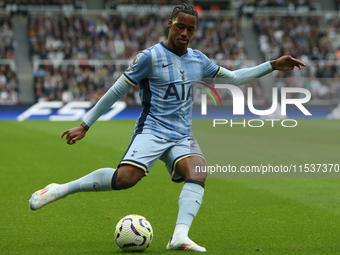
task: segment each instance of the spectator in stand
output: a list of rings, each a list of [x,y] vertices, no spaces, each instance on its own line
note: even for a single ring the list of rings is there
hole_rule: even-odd
[[[135,4],[142,5],[177,5],[181,3],[188,3],[188,0],[107,0],[105,4],[106,8],[109,9],[116,9],[117,5],[137,5]]]
[[[0,81],[1,97],[0,104],[14,104],[18,103],[18,98],[17,93],[18,89],[16,77],[15,72],[12,65],[0,65]],[[15,59],[14,50],[16,44],[13,38],[13,32],[11,28],[11,23],[10,18],[7,14],[0,17],[0,59],[5,59],[10,60]]]
[[[2,86],[6,87],[7,81],[7,77],[5,76],[5,72],[2,70],[1,69],[0,76],[0,86]]]
[[[247,59],[245,52],[244,42],[242,40],[240,25],[236,18],[228,17],[208,18],[202,17],[199,22],[196,30],[195,35],[191,43],[192,48],[196,48],[200,50],[206,54],[209,58],[216,59],[227,59],[234,60]]]
[[[13,32],[11,28],[11,24],[9,16],[7,14],[1,17],[0,18],[0,39],[1,37],[0,44],[0,59],[13,59],[15,58],[13,52],[14,48],[16,44],[13,39]]]
[[[63,15],[54,15],[50,16],[38,15],[32,15],[29,19],[29,33],[32,54],[40,56],[40,58],[59,59],[72,58],[76,59],[83,58],[111,60],[118,59],[130,59],[141,49],[149,47],[159,41],[164,35],[164,25],[167,21],[165,17],[151,14],[143,16],[130,16],[126,19],[122,16],[105,17],[91,16],[86,17],[78,15],[74,15],[67,18]],[[223,17],[216,20],[215,18],[203,18],[198,27],[196,35],[192,42],[192,47],[202,49],[210,50],[209,55],[214,59],[218,53],[218,57],[223,57],[223,54],[232,59],[244,58],[245,53],[244,45],[240,33],[240,26],[236,18]]]
[[[10,65],[0,65],[0,90],[2,94],[2,99],[0,102],[0,104],[15,104],[19,102],[18,89],[19,89],[15,71],[14,66]]]
[[[284,53],[289,50],[292,56],[304,60],[326,60],[332,57],[333,59],[336,55],[333,49],[327,32],[334,27],[334,23],[340,23],[340,18],[324,20],[322,17],[307,16],[297,17],[276,17],[268,16],[255,18],[255,27],[259,35],[259,45],[265,59],[271,59]]]
[[[248,14],[252,15],[253,13],[254,12],[250,12],[244,11],[245,8],[249,9],[249,7],[258,8],[264,8],[268,7],[273,8],[277,7],[278,8],[282,8],[284,7],[291,12],[298,10],[305,12],[317,10],[312,0],[258,0],[238,0],[234,2],[234,6],[238,9],[240,14]]]
[[[167,19],[161,15],[148,14],[144,15],[131,15],[126,18],[120,15],[110,16],[83,16],[78,14],[68,16],[62,15],[29,15],[28,34],[30,38],[32,56],[36,55],[42,59],[70,59],[85,60],[79,69],[68,72],[67,79],[63,78],[61,89],[56,85],[54,89],[42,87],[42,92],[47,96],[48,100],[55,100],[61,97],[66,84],[72,74],[75,80],[72,87],[67,87],[75,100],[91,100],[95,93],[89,93],[89,84],[94,84],[94,90],[100,93],[102,86],[105,91],[112,81],[121,75],[125,67],[115,66],[110,70],[110,74],[106,76],[107,70],[98,69],[100,74],[96,74],[85,64],[88,59],[107,60],[132,60],[139,50],[147,48],[164,39],[164,29],[167,23]],[[240,32],[240,26],[236,18],[228,17],[221,17],[215,18],[203,17],[199,23],[191,47],[199,49],[213,59],[247,59],[246,53]],[[54,72],[49,67],[48,70],[53,81]],[[44,83],[51,78],[42,77]],[[153,3],[157,1],[143,1],[147,4]],[[160,4],[166,1],[158,1]],[[135,95],[130,97],[136,99]],[[135,94],[136,90],[130,93]]]
[[[13,87],[11,87],[9,93],[9,100],[10,104],[15,104],[19,103],[19,98],[18,94]]]
[[[305,62],[309,63],[306,68],[299,73],[292,71],[283,73],[279,72],[278,77],[283,78],[289,81],[299,82],[299,77],[310,77],[304,80],[304,87],[310,89],[312,93],[312,99],[324,99],[339,98],[340,94],[332,94],[333,88],[334,78],[338,78],[339,72],[339,66],[331,62],[338,59],[338,52],[332,46],[328,33],[338,31],[340,27],[340,18],[336,16],[332,17],[319,16],[279,17],[268,16],[266,17],[255,17],[255,27],[259,35],[259,45],[265,59],[271,59],[285,53],[290,52],[293,57],[301,59]],[[327,80],[320,81],[321,78],[327,78]]]
[[[1,90],[0,95],[0,102],[2,103],[6,103],[6,102],[9,98],[9,94],[6,88],[6,85],[5,84],[1,84],[0,87]]]

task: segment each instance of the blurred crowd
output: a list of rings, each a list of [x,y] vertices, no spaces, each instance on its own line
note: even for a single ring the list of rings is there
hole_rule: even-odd
[[[52,65],[43,65],[33,73],[34,77],[36,100],[39,101],[62,101],[66,103],[72,101],[90,101],[94,103],[98,101],[109,88],[110,88],[114,81],[118,79],[126,68],[126,66],[105,65],[97,67],[86,65],[75,66],[73,65],[65,65],[56,67]],[[140,103],[138,95],[138,90],[132,89],[121,99],[130,104]]]
[[[243,60],[247,59],[247,56],[244,43],[241,34],[240,21],[235,17],[220,16],[216,18],[201,17],[198,24],[194,37],[191,43],[191,47],[199,50],[206,54],[209,58],[218,60],[222,60],[226,59],[231,60]]]
[[[28,33],[30,40],[31,55],[33,59],[54,60],[87,60],[91,59],[100,60],[132,60],[141,49],[145,49],[161,41],[166,40],[165,30],[167,26],[168,17],[152,15],[131,15],[127,17],[121,16],[87,16],[75,15],[71,16],[59,15],[30,15],[28,25]],[[202,17],[199,22],[191,47],[202,51],[210,58],[218,60],[246,60],[247,57],[240,32],[240,25],[236,18],[228,17],[215,18]],[[36,80],[35,89],[44,93],[37,93],[37,100],[59,100],[62,93],[58,92],[51,93],[43,84],[46,77],[40,77],[41,81]],[[93,87],[88,84],[84,84],[84,89],[77,89],[84,92],[82,96],[67,87],[72,83],[66,83],[61,86],[56,85],[62,92],[67,89],[73,93],[74,100],[98,100],[98,95],[88,92],[89,96],[84,96],[85,90],[89,92]],[[110,84],[118,78],[116,73],[121,73],[126,70],[112,65],[108,70]],[[55,70],[49,71],[47,76],[53,79]],[[76,79],[75,85],[82,86]],[[94,91],[99,87],[94,83]],[[138,103],[138,99],[134,98],[134,102]],[[44,69],[43,64],[39,69]],[[81,72],[82,68],[76,70]]]
[[[327,60],[336,58],[336,54],[333,48],[328,32],[335,31],[339,32],[340,20],[337,16],[329,19],[319,16],[314,17],[312,16],[308,17],[304,16],[300,17],[294,16],[279,17],[271,16],[267,17],[255,17],[255,28],[259,36],[259,44],[260,50],[263,54],[266,60],[276,58],[284,54],[290,54],[300,59],[309,60]]]
[[[340,0],[334,0],[334,2],[336,6],[337,10],[340,10]]]
[[[1,65],[0,63],[0,104],[7,104],[11,105],[12,104],[16,104],[19,102],[18,87],[16,75],[14,67],[11,65]]]
[[[333,63],[339,59],[330,37],[330,33],[336,33],[340,32],[340,19],[336,17],[327,18],[319,16],[300,17],[294,16],[279,17],[269,16],[264,17],[255,17],[255,28],[259,35],[259,39],[258,43],[263,56],[267,60],[274,59],[287,54],[299,59],[306,63],[307,67],[301,70],[295,70],[287,72],[277,72],[278,87],[287,86],[299,86],[309,89],[312,93],[313,99],[333,99],[339,97],[339,85],[337,80],[339,77],[339,66]]]
[[[102,60],[133,59],[139,50],[147,48],[161,41],[166,39],[165,30],[167,26],[168,17],[151,15],[131,15],[125,19],[123,16],[85,16],[78,15],[66,17],[65,15],[53,15],[49,16],[41,15],[29,16],[28,33],[30,40],[31,56],[41,59],[59,60],[68,59],[95,59]],[[247,58],[241,34],[240,24],[237,18],[229,17],[220,17],[216,18],[202,17],[199,22],[195,35],[191,43],[191,47],[200,50],[213,59],[234,59],[243,60]]]
[[[296,69],[296,70],[285,72],[278,72],[275,81],[275,86],[279,88],[284,87],[298,87],[305,88],[311,91],[312,99],[315,100],[339,100],[340,94],[340,75],[339,77],[340,70],[338,65],[331,65],[320,62],[318,64],[312,63],[301,70]],[[296,94],[290,96],[293,97],[297,97],[302,95]]]
[[[31,55],[41,59],[60,59],[90,59],[105,60],[128,59],[133,59],[140,49],[145,49],[157,43],[164,33],[166,26],[166,21],[165,17],[152,15],[140,16],[129,16],[126,18],[122,16],[94,16],[89,15],[85,16],[79,15],[66,16],[64,14],[47,16],[43,15],[30,16],[28,24],[28,33],[30,41]]]
[[[15,58],[14,53],[15,41],[14,43],[13,36],[13,32],[9,15],[3,15],[5,16],[0,16],[0,39],[1,37],[0,44],[0,59],[13,59]]]
[[[256,0],[239,0],[235,2],[240,7],[241,7],[245,5],[251,5],[261,7],[288,7],[292,6],[294,8],[297,6],[308,6],[312,8],[313,6],[313,1],[311,0],[260,0],[262,1]]]
[[[13,65],[6,63],[7,60],[11,60],[15,59],[14,50],[16,45],[13,39],[13,32],[9,15],[4,15],[0,17],[0,77],[0,104],[14,104],[18,103],[18,89],[16,73]]]
[[[131,5],[135,4],[142,5],[177,5],[183,3],[183,2],[188,3],[188,0],[107,0],[105,4],[106,8],[112,9],[116,9],[117,5]]]
[[[47,60],[34,65],[34,87],[37,101],[49,101],[58,100],[66,102],[75,100],[96,102],[120,76],[140,50],[145,49],[167,38],[166,31],[169,15],[155,14],[128,15],[124,14],[108,15],[96,15],[62,14],[29,14],[27,27],[32,63],[36,60]],[[263,55],[264,60],[270,60],[286,54],[292,55],[308,64],[302,71],[278,72],[279,86],[283,86],[282,80],[286,81],[289,86],[299,79],[298,86],[309,88],[317,99],[331,99],[335,95],[339,95],[339,85],[327,83],[318,84],[314,78],[339,78],[339,68],[337,64],[329,65],[327,61],[332,60],[336,61],[340,59],[340,49],[338,55],[334,48],[334,44],[330,37],[330,33],[339,33],[340,23],[340,18],[336,17],[314,16],[280,16],[254,16],[255,29],[258,34],[259,48]],[[226,60],[237,60],[246,63],[248,58],[241,32],[240,19],[232,16],[201,16],[190,47],[201,51],[215,61]],[[5,15],[0,18],[0,59],[14,59],[14,49],[16,45],[13,39],[13,33],[9,16]],[[11,102],[18,100],[18,89],[15,71],[10,64],[2,64],[0,68],[7,68],[1,73],[1,99],[15,98]],[[270,1],[240,1],[241,4],[255,3],[259,6],[271,6],[310,5],[311,1],[303,0],[297,1],[274,0]],[[132,104],[139,104],[138,88],[132,88],[122,100]],[[263,97],[264,91],[259,81],[252,82],[255,100]],[[52,0],[43,2],[47,4],[76,4],[78,0]],[[169,4],[168,0],[139,0],[137,4]],[[106,1],[107,4],[136,4],[135,0]],[[242,65],[223,66],[231,70],[248,67]],[[230,94],[221,92],[222,98],[227,99],[231,98]],[[28,3],[24,0],[9,0],[5,2]],[[99,65],[92,63],[88,60],[102,61]],[[309,77],[302,83],[300,77]],[[34,0],[38,5],[42,0]],[[248,85],[242,88],[245,92]]]
[[[61,5],[66,4],[71,5],[69,4],[75,5],[80,2],[77,0],[2,0],[1,2],[2,6],[4,6],[8,4],[12,4],[29,5]]]

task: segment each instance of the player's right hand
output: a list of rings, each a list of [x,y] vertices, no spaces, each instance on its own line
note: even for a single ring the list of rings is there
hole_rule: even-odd
[[[62,133],[61,139],[66,135],[67,144],[72,145],[76,143],[76,141],[81,140],[85,135],[87,131],[84,127],[80,125],[80,126],[70,129]]]

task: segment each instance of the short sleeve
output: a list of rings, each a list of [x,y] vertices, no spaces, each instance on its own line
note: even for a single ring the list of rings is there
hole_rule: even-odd
[[[123,74],[122,76],[127,82],[133,86],[135,86],[142,80],[148,77],[148,76],[151,72],[152,65],[151,60],[151,53],[148,51],[141,51],[143,52],[139,52],[126,70]]]
[[[215,64],[204,54],[200,52],[201,58],[202,59],[204,68],[203,73],[203,78],[212,78],[212,79],[216,78],[221,71],[221,67]]]

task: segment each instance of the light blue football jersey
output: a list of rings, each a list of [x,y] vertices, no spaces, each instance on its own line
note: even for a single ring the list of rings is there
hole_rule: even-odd
[[[140,52],[132,62],[122,76],[127,81],[135,87],[138,83],[140,87],[140,97],[142,102],[143,110],[136,123],[134,134],[149,133],[153,134],[158,137],[172,141],[181,139],[185,136],[189,136],[191,129],[191,107],[193,103],[193,96],[197,88],[199,80],[203,78],[215,78],[221,71],[221,67],[212,63],[204,54],[197,50],[187,49],[187,53],[181,56],[165,45],[161,42],[152,47]]]

